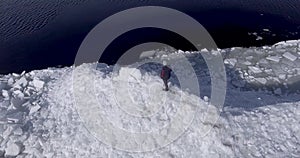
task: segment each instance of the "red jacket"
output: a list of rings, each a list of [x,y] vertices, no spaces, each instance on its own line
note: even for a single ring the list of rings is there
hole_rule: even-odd
[[[160,76],[162,79],[167,80],[171,77],[171,72],[172,70],[167,66],[163,66],[161,72]]]

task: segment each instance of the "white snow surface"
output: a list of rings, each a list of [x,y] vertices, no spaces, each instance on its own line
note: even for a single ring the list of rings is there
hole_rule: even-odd
[[[203,67],[203,63],[200,59],[201,53],[208,53],[212,51],[196,52],[165,52],[164,56],[179,60],[178,53],[185,54],[191,61],[192,65],[199,68],[194,70],[198,77],[202,78],[200,84],[205,96],[197,96],[179,88],[175,79],[171,79],[171,92],[162,92],[162,82],[159,76],[160,65],[150,64],[139,69],[126,67],[121,67],[118,74],[112,74],[112,67],[104,64],[99,64],[98,69],[93,69],[93,64],[84,64],[78,67],[54,68],[43,70],[37,70],[19,75],[13,74],[5,75],[0,78],[0,145],[0,157],[51,157],[55,158],[74,157],[137,157],[196,157],[300,157],[300,99],[299,92],[300,60],[299,41],[280,42],[273,46],[258,48],[237,48],[218,50],[223,56],[227,74],[228,84],[225,104],[221,112],[219,120],[215,123],[210,120],[216,113],[206,113],[208,105],[217,111],[219,110],[209,103],[209,74]],[[138,132],[148,132],[169,124],[179,107],[181,96],[188,98],[187,104],[194,104],[200,107],[191,125],[178,139],[168,145],[153,151],[133,153],[115,149],[97,140],[86,127],[76,110],[73,87],[73,69],[80,73],[75,76],[87,81],[95,76],[94,85],[94,92],[101,108],[101,112],[115,125],[126,130]],[[131,106],[132,101],[143,109],[154,109],[155,114],[145,118],[134,117],[118,108],[117,100],[125,106]],[[267,58],[271,56],[277,56],[280,60],[276,62]],[[131,97],[123,97],[126,92]],[[161,57],[153,53],[155,58]],[[208,133],[203,133],[208,129],[210,129]],[[158,105],[164,105],[160,109]],[[89,102],[87,97],[87,107]]]

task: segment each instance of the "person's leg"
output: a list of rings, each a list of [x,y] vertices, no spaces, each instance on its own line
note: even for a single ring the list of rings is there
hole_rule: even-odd
[[[163,81],[165,86],[165,90],[168,91],[169,90],[168,85],[168,80],[164,79]]]

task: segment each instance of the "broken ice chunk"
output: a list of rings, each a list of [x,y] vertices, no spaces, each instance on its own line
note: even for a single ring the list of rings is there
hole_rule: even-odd
[[[152,51],[146,51],[142,52],[139,58],[141,59],[153,57],[155,55],[156,51],[154,50],[150,50]]]
[[[21,76],[23,76],[26,72],[27,71],[23,71],[20,75]]]
[[[265,85],[267,82],[268,81],[264,78],[256,78],[256,82],[257,81],[262,84]]]
[[[11,105],[16,109],[20,108],[22,105],[22,103],[23,105],[25,101],[21,98],[18,98],[12,97],[11,101]]]
[[[253,56],[248,56],[247,55],[246,60],[252,60],[253,58]]]
[[[248,67],[250,70],[251,71],[256,74],[261,73],[262,73],[262,70],[260,68],[252,66],[248,66]]]
[[[34,93],[35,89],[33,87],[29,86],[24,89],[24,94],[28,96],[32,95]]]
[[[17,81],[16,82],[14,85],[14,87],[18,85],[24,87],[26,87],[28,82],[25,77],[23,77]]]
[[[28,75],[34,76],[36,74],[34,73],[36,72],[32,71],[28,73],[30,74]]]
[[[270,75],[273,74],[273,70],[271,69],[266,69],[265,72]]]
[[[203,48],[205,49],[201,49],[201,52],[209,52],[207,48]]]
[[[274,93],[278,95],[281,95],[282,93],[282,92],[281,88],[276,88],[278,89],[274,90]]]
[[[15,73],[12,73],[12,76],[17,77],[21,76],[20,75]]]
[[[183,54],[185,52],[181,50],[178,50],[179,55],[180,54]]]
[[[208,100],[210,99],[206,96],[204,96],[203,100],[206,102],[210,101]]]
[[[5,150],[5,156],[8,157],[13,157],[18,155],[19,154],[20,154],[22,148],[21,145],[17,144],[13,142],[9,142],[7,145],[7,148]]]
[[[10,85],[13,85],[14,81],[15,80],[11,77],[12,78],[9,78],[7,82],[9,86]]]
[[[9,137],[11,134],[13,130],[13,127],[12,126],[8,126],[4,132],[2,133],[2,137],[5,139],[9,138]]]
[[[280,80],[278,78],[274,77],[269,77],[269,80],[272,80],[274,82],[280,83]]]
[[[42,89],[44,85],[44,82],[40,80],[36,79],[35,78],[32,82],[34,87],[38,90]]]
[[[256,40],[258,41],[259,40],[263,40],[263,37],[259,36],[257,36]]]
[[[287,52],[283,54],[283,58],[284,57],[289,60],[292,61],[294,61],[298,58],[292,54],[288,52]]]
[[[2,96],[5,98],[9,98],[10,96],[7,90],[2,90]]]
[[[286,79],[286,74],[279,74],[279,79],[284,80]]]
[[[16,135],[20,135],[19,136],[23,134],[23,130],[19,127],[17,129],[12,132]]]
[[[36,112],[41,108],[39,105],[34,105],[36,106],[31,106],[30,109],[29,115],[31,115]]]
[[[233,66],[235,66],[236,62],[237,64],[237,59],[233,58],[229,58],[231,59],[225,59],[224,62],[225,64],[229,64]]]
[[[248,61],[246,61],[242,64],[249,66],[250,65],[252,65],[252,63]]]
[[[265,59],[275,62],[279,62],[280,60],[281,59],[277,56],[269,56]]]
[[[19,85],[13,85],[13,88],[16,89],[21,89],[23,88]]]
[[[25,98],[24,97],[24,96],[23,92],[19,90],[15,90],[13,93],[15,97],[16,96],[21,99]]]
[[[212,55],[216,56],[220,54],[220,52],[216,50],[212,50],[211,54],[212,52]]]

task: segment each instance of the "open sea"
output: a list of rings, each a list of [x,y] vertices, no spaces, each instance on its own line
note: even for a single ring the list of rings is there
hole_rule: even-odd
[[[271,45],[277,42],[287,40],[300,39],[300,4],[299,0],[266,0],[262,1],[252,0],[192,0],[188,1],[176,0],[57,0],[53,1],[45,0],[0,0],[0,74],[5,74],[13,72],[20,72],[59,66],[69,66],[73,64],[78,49],[81,43],[90,30],[104,19],[120,11],[131,8],[141,6],[163,6],[179,10],[191,16],[204,26],[213,38],[219,48],[240,47],[251,47],[256,46]],[[147,42],[160,42],[168,44],[178,49],[187,50],[193,50],[193,46],[183,38],[174,33],[165,30],[152,28],[145,28],[130,31],[120,36],[109,45],[100,61],[109,64],[114,64],[125,51],[139,44]]]

